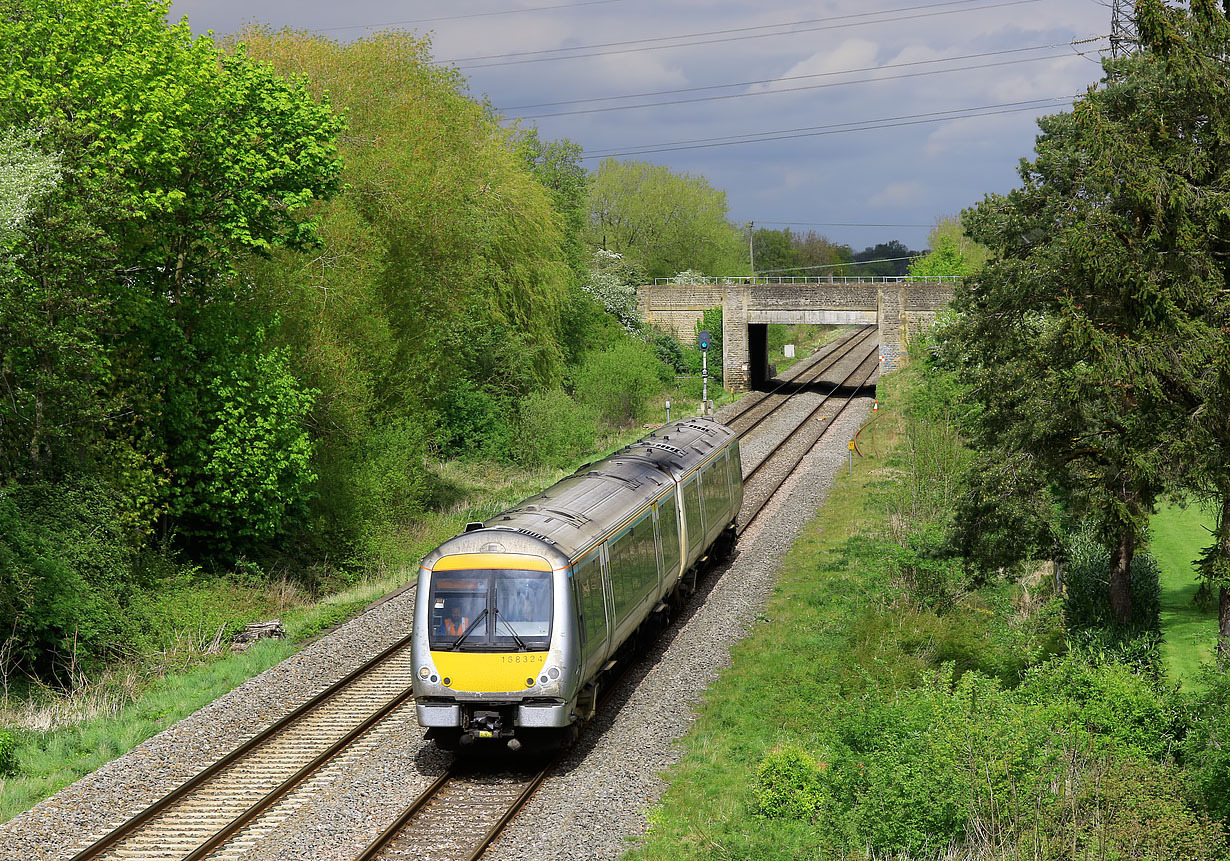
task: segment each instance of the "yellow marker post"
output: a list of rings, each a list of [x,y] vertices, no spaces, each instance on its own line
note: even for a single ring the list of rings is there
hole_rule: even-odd
[[[849,458],[849,475],[852,476],[853,462],[853,454],[855,450],[855,443],[853,439],[848,442]]]

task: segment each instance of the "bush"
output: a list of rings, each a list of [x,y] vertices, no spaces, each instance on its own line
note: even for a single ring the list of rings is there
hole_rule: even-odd
[[[596,422],[591,408],[578,404],[561,389],[554,389],[543,392],[534,393],[523,398],[518,407],[518,432],[512,444],[513,456],[518,462],[528,465],[544,465],[556,468],[566,467],[594,446],[597,434]]]
[[[133,586],[135,553],[119,526],[121,519],[116,499],[103,486],[82,481],[55,485],[46,483],[9,487],[0,492],[0,629],[14,638],[16,659],[28,669],[49,677],[65,673],[72,661],[88,663],[104,657],[127,638],[122,602]]]
[[[657,329],[649,329],[647,333],[647,341],[652,347],[656,358],[661,363],[660,376],[663,382],[673,382],[675,374],[685,374],[688,370],[688,361],[681,344],[674,336]]]
[[[756,813],[771,818],[782,818],[809,821],[824,813],[831,802],[822,775],[821,764],[796,745],[786,745],[770,751],[757,767],[753,789]]]
[[[1183,757],[1197,793],[1211,814],[1225,824],[1230,825],[1230,674],[1218,669],[1207,669],[1202,679],[1202,689],[1193,698],[1191,728],[1182,747]]]
[[[10,776],[16,773],[18,769],[17,750],[17,741],[12,731],[0,729],[0,776]]]
[[[1067,543],[1067,563],[1064,574],[1064,615],[1069,649],[1096,663],[1115,662],[1156,677],[1161,675],[1160,594],[1159,568],[1156,560],[1146,551],[1137,552],[1132,559],[1130,578],[1133,597],[1132,614],[1128,625],[1120,625],[1115,619],[1109,602],[1109,550],[1103,546],[1091,529],[1087,528],[1070,536]]]
[[[1016,693],[1023,701],[1038,704],[1056,727],[1061,727],[1073,745],[1095,744],[1101,750],[1135,755],[1160,760],[1176,749],[1184,733],[1180,704],[1173,694],[1162,689],[1152,678],[1138,674],[1120,663],[1092,664],[1081,655],[1074,654],[1054,659],[1029,670]]]
[[[173,448],[171,462],[176,479],[172,486],[172,513],[182,518],[183,533],[194,538],[202,553],[239,552],[286,534],[292,526],[305,518],[316,475],[312,469],[313,443],[304,425],[318,391],[302,387],[290,369],[289,351],[277,348],[264,353],[240,354],[222,357],[207,372],[202,390],[185,387],[171,399],[170,410],[179,442]]]
[[[616,427],[623,427],[642,422],[646,414],[646,399],[659,390],[659,363],[650,354],[646,345],[629,340],[620,343],[605,352],[590,354],[576,372],[575,393],[580,402],[592,408],[609,424]]]
[[[459,380],[439,398],[436,409],[439,419],[436,436],[440,454],[447,457],[474,459],[484,458],[500,460],[508,460],[511,428],[511,413],[501,401],[469,379]]]

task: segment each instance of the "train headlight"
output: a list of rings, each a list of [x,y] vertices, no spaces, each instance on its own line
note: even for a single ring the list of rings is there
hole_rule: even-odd
[[[547,674],[551,680],[555,680],[559,678],[560,674],[559,668],[554,667],[548,668]]]
[[[419,678],[425,681],[430,676],[431,672],[429,667],[423,665],[418,672]]]

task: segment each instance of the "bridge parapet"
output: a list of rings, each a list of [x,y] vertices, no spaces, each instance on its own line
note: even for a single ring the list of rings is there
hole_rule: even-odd
[[[762,326],[771,323],[849,324],[878,325],[880,346],[886,372],[896,369],[902,363],[910,334],[930,327],[937,311],[951,301],[959,277],[840,277],[780,278],[763,276],[755,278],[694,278],[683,284],[667,278],[638,288],[639,309],[647,322],[670,331],[686,343],[694,343],[696,326],[704,311],[720,305],[723,309],[723,365],[726,388],[740,391],[759,381],[754,378],[767,364]],[[748,334],[751,326],[760,329],[756,338]],[[751,356],[753,340],[758,354]]]

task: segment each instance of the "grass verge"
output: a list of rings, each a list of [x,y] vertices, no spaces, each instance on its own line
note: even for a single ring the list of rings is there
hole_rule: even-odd
[[[1198,679],[1202,665],[1213,663],[1217,636],[1217,616],[1215,607],[1202,608],[1194,602],[1199,581],[1192,563],[1208,543],[1213,517],[1198,506],[1164,505],[1151,519],[1149,548],[1159,564],[1161,593],[1162,658],[1168,678],[1185,689]]]

